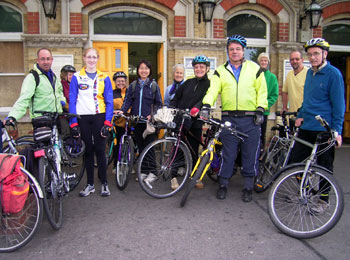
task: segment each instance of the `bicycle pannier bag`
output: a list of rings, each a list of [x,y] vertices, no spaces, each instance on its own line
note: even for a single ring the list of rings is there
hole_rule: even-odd
[[[20,212],[23,208],[29,193],[29,184],[27,175],[23,173],[20,169],[21,160],[21,156],[15,155],[4,154],[0,154],[0,201],[3,214],[14,214]]]
[[[51,139],[53,121],[50,117],[46,116],[40,116],[32,119],[32,123],[34,131],[33,136],[34,134],[34,140],[37,142],[47,142]]]

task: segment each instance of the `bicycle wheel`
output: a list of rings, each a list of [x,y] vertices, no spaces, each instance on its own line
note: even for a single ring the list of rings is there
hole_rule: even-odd
[[[35,144],[34,140],[33,139],[29,139],[30,136],[29,135],[27,140],[25,137],[26,137],[25,135],[22,139],[21,137],[16,140],[15,141],[15,147],[18,153],[20,153],[27,148]],[[8,145],[5,145],[3,148],[3,153],[11,153],[10,148]]]
[[[62,151],[62,156],[61,171],[65,173],[69,187],[69,191],[71,191],[75,189],[79,184],[84,174],[85,170],[85,157],[83,154],[78,156],[71,156],[68,154],[63,150]]]
[[[319,236],[327,232],[334,227],[339,220],[342,214],[344,206],[344,200],[343,191],[332,175],[331,175],[321,168],[312,166],[307,174],[305,187],[305,195],[300,196],[300,183],[305,166],[297,166],[289,169],[276,180],[270,192],[268,200],[268,212],[272,221],[277,228],[284,233],[292,237],[299,238],[311,238]]]
[[[19,213],[13,214],[1,214],[0,231],[0,252],[11,252],[16,250],[26,245],[34,236],[38,230],[42,221],[43,213],[43,204],[42,200],[39,196],[38,191],[34,183],[31,178],[28,178],[29,184],[29,191],[27,199],[23,208]],[[22,171],[27,172],[25,169],[21,168]]]
[[[280,143],[282,142],[278,142],[274,145],[273,149],[269,149],[264,152],[262,156],[261,160],[259,160],[259,174],[255,179],[254,190],[257,192],[262,192],[266,190],[271,184],[276,177],[276,173],[282,168],[283,164],[287,151],[285,147]]]
[[[63,185],[59,185],[56,175],[57,174],[55,166],[45,157],[41,157],[39,160],[39,182],[44,195],[43,202],[44,208],[49,222],[53,229],[58,230],[62,226],[63,220],[63,208],[62,204],[63,196]]]
[[[201,160],[199,165],[196,171],[192,177],[190,181],[182,198],[180,205],[183,208],[192,190],[195,186],[195,185],[200,178],[204,170],[204,169],[208,163],[210,157],[210,153],[206,153],[200,160]]]
[[[189,149],[185,145],[184,143],[180,143],[180,145],[176,146],[177,139],[172,138],[164,139],[157,140],[151,143],[144,149],[139,157],[137,166],[138,180],[141,187],[147,194],[155,198],[161,199],[170,197],[177,193],[184,185],[189,175],[192,165],[192,160]],[[177,188],[173,190],[171,187],[171,180],[175,177],[178,184]],[[152,183],[148,181],[146,183],[147,177],[151,174],[155,175],[152,181]]]
[[[117,162],[116,171],[116,184],[119,190],[123,190],[127,187],[131,173],[133,168],[134,156],[134,145],[133,141],[131,137],[125,137],[123,142],[121,146],[120,157]]]

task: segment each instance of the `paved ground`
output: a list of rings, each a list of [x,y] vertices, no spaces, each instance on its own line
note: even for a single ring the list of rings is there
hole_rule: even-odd
[[[20,250],[9,254],[0,254],[0,259],[162,259],[270,259],[309,259],[349,259],[350,249],[350,211],[349,207],[350,191],[350,175],[349,170],[350,146],[339,149],[336,153],[335,174],[342,186],[345,194],[345,208],[342,218],[335,228],[321,237],[307,240],[299,240],[291,238],[279,232],[274,226],[270,220],[266,209],[267,193],[259,194],[254,194],[253,203],[243,203],[240,199],[240,193],[242,182],[241,176],[236,176],[232,179],[226,200],[220,201],[215,198],[217,186],[208,179],[205,180],[205,188],[201,190],[195,190],[191,195],[185,208],[178,208],[182,193],[168,199],[158,200],[150,197],[144,193],[136,182],[132,180],[125,192],[120,192],[114,184],[114,176],[108,175],[112,194],[109,198],[102,198],[98,192],[86,198],[77,197],[81,186],[69,195],[64,204],[64,224],[61,230],[57,231],[52,230],[45,218],[40,228],[39,232],[29,244]],[[101,191],[98,185],[97,192]]]

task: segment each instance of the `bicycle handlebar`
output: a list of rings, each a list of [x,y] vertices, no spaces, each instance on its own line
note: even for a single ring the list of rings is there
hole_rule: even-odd
[[[221,123],[221,122],[216,120],[212,118],[210,118],[207,120],[200,118],[200,120],[206,123],[213,125],[220,126],[222,128],[224,128],[230,131],[231,133],[232,134],[241,139],[241,137],[249,138],[248,137],[248,135],[237,130],[238,129],[233,128],[231,123],[228,121],[224,122],[226,123]]]
[[[297,116],[297,112],[288,112],[286,111],[281,113],[280,111],[276,111],[275,114],[276,116],[280,116],[284,117],[292,115],[295,116]]]
[[[327,121],[319,115],[316,115],[315,118],[316,120],[320,122],[320,123],[328,132],[332,132],[332,130],[329,125]]]
[[[54,118],[58,118],[56,117],[60,116],[75,117],[80,118],[80,115],[76,114],[69,113],[65,112],[60,113],[60,112],[43,111],[34,111],[34,113],[41,113],[41,114],[50,116]]]

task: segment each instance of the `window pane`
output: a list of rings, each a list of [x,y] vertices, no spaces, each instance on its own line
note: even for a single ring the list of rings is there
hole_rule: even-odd
[[[337,45],[350,45],[350,25],[346,24],[333,24],[335,25],[331,25],[323,27],[323,36],[330,44]]]
[[[257,59],[260,53],[265,52],[266,52],[266,49],[263,47],[249,47],[244,49],[244,57],[246,60],[250,60],[256,62],[257,64]]]
[[[230,19],[227,24],[227,36],[236,35],[234,34],[239,34],[245,37],[246,38],[257,38],[266,39],[266,23],[258,17],[251,14],[241,14],[243,15],[238,15]]]
[[[0,32],[22,32],[22,17],[20,13],[9,7],[8,6],[0,5]]]
[[[115,67],[117,68],[121,68],[121,50],[119,49],[115,49]]]
[[[141,13],[129,12],[120,12],[116,13],[113,13],[102,16],[94,20],[94,34],[113,34],[136,35],[161,35],[162,30],[162,22],[150,16]]]

